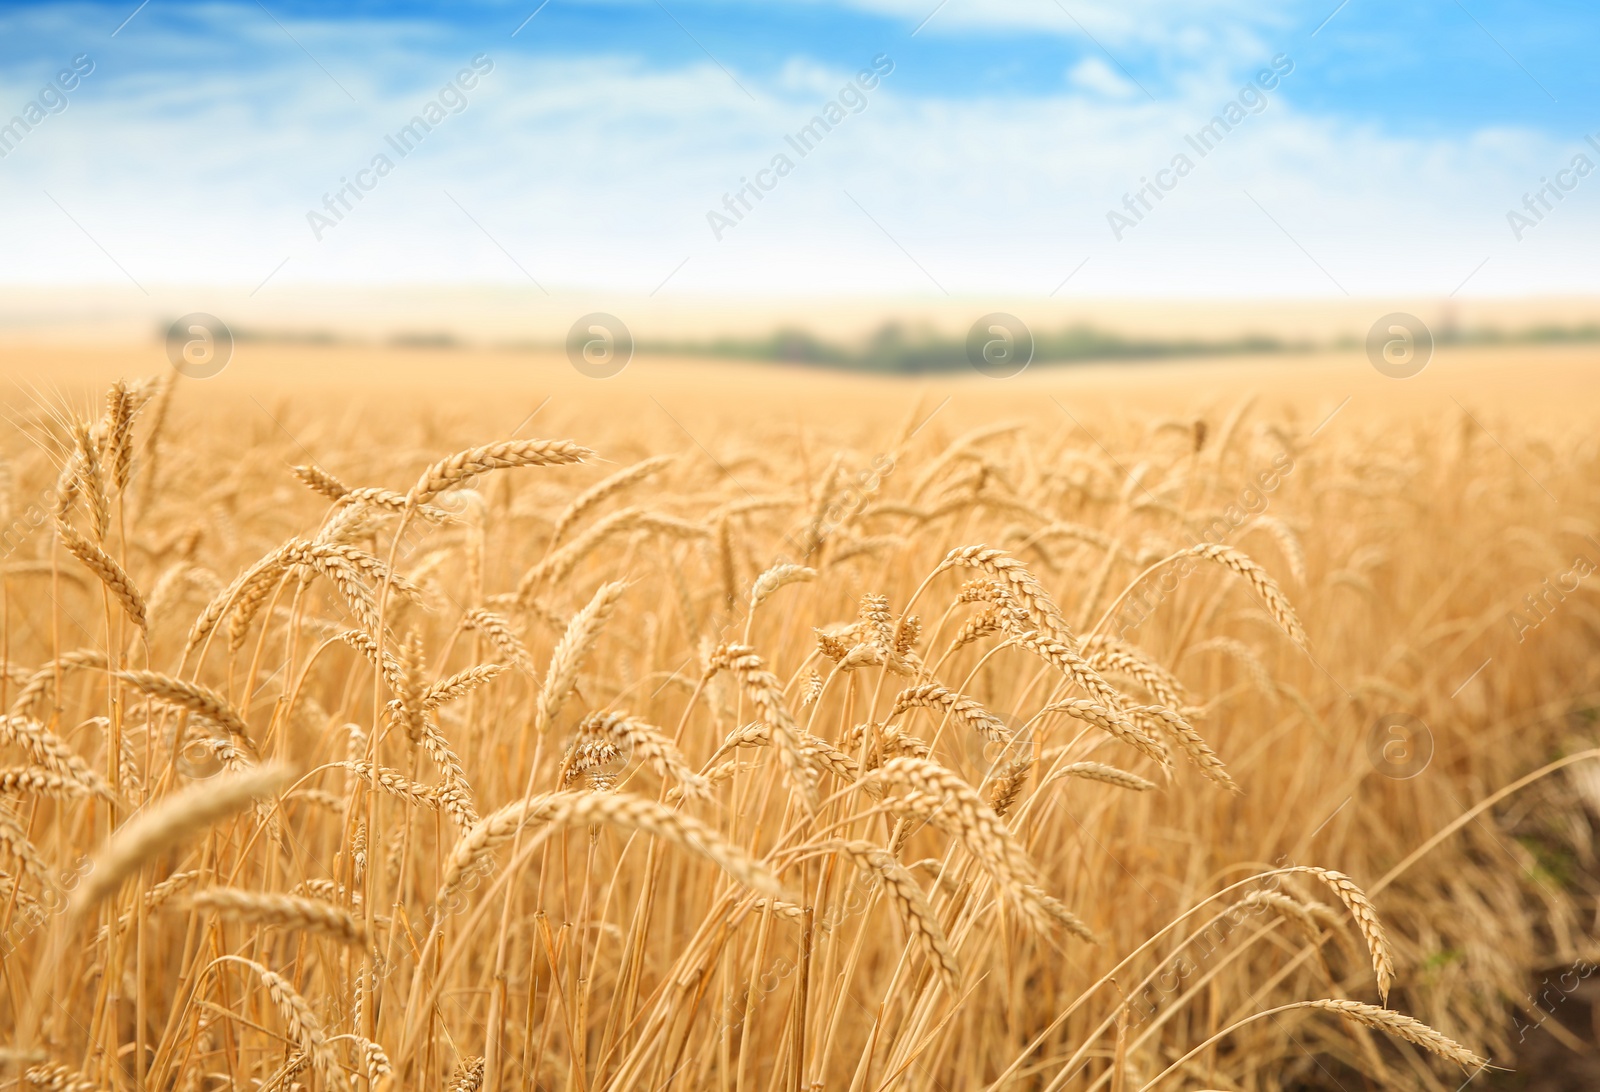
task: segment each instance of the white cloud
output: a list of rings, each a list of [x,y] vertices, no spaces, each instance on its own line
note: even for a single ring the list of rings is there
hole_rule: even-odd
[[[1127,98],[1139,94],[1139,88],[1122,74],[1114,70],[1104,61],[1097,57],[1090,56],[1085,58],[1068,71],[1067,80],[1074,86],[1114,98]]]
[[[805,123],[851,74],[796,60],[746,99],[710,61],[664,72],[628,58],[499,56],[465,112],[449,118],[318,244],[305,214],[370,158],[466,58],[431,55],[400,34],[368,44],[387,60],[366,69],[412,74],[404,86],[384,86],[317,40],[307,42],[361,101],[355,106],[296,52],[280,63],[175,82],[163,76],[107,82],[31,135],[0,171],[0,283],[66,283],[120,279],[108,253],[142,283],[234,284],[246,293],[288,257],[275,282],[492,282],[527,285],[519,265],[547,287],[649,292],[688,258],[667,292],[888,293],[1047,293],[1088,257],[1064,295],[1339,294],[1446,293],[1489,255],[1471,291],[1584,291],[1600,289],[1600,276],[1577,242],[1597,228],[1596,202],[1583,191],[1517,244],[1503,214],[1574,150],[1530,130],[1495,129],[1460,138],[1417,139],[1294,111],[1280,98],[1250,117],[1118,243],[1105,216],[1186,147],[1184,140],[1238,89],[1197,62],[1159,104],[1128,90],[1119,72],[1092,58],[1073,69],[1073,86],[1051,96],[961,100],[912,98],[893,75],[806,157],[790,151],[783,137]],[[782,152],[795,168],[717,243],[706,214]],[[1078,18],[1114,49],[1144,12],[1203,27],[1189,7],[1144,3],[1132,12],[1067,1]],[[1022,5],[988,8],[953,0],[937,19],[1024,18]],[[8,103],[31,95],[31,79],[0,85]],[[145,39],[140,49],[179,51],[178,45]]]

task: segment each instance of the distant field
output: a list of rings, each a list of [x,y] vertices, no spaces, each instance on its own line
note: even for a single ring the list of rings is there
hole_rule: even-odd
[[[244,343],[215,378],[176,380],[158,343],[39,341],[2,346],[0,601],[0,1023],[15,1028],[0,1063],[54,1088],[850,1089],[1457,1089],[1487,1059],[1528,1089],[1571,1068],[1594,1002],[1600,806],[1600,346],[1443,347],[1417,377],[1387,379],[1357,350],[1141,364],[1036,366],[1009,380],[958,372],[911,379],[641,353],[609,380],[582,376],[561,352]]]

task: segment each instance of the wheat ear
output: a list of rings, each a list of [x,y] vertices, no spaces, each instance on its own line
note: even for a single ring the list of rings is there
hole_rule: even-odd
[[[838,850],[863,871],[881,881],[885,891],[898,910],[903,923],[952,991],[960,986],[961,972],[953,950],[937,917],[923,892],[909,872],[885,849],[865,841],[847,841],[839,843]]]
[[[541,730],[548,729],[576,683],[579,670],[588,654],[595,644],[626,586],[623,582],[611,582],[601,586],[589,603],[572,618],[552,653],[538,700],[538,722]]]
[[[1187,552],[1193,556],[1220,564],[1246,579],[1264,602],[1273,618],[1289,637],[1302,648],[1308,647],[1306,635],[1297,615],[1289,601],[1277,584],[1259,564],[1241,551],[1225,545],[1212,543],[1198,543]]]
[[[483,608],[475,607],[467,610],[463,616],[462,623],[465,627],[485,634],[510,664],[517,670],[529,675],[534,673],[532,658],[525,646],[516,634],[510,621],[501,615]]]
[[[425,503],[441,492],[470,480],[478,475],[494,470],[521,467],[563,465],[581,462],[595,452],[571,441],[561,440],[508,441],[477,447],[453,454],[427,468],[407,495],[408,503],[414,507]]]
[[[140,691],[163,703],[181,708],[198,715],[222,727],[236,743],[242,744],[247,753],[254,756],[258,753],[243,719],[223,696],[207,687],[150,671],[129,671],[118,673],[118,677]]]
[[[783,587],[793,583],[816,580],[817,572],[814,568],[792,564],[778,564],[764,571],[753,584],[750,595],[750,609],[753,610],[778,590]]]
[[[345,910],[326,902],[311,898],[226,887],[212,887],[195,893],[190,899],[190,904],[226,920],[265,925],[275,925],[294,930],[328,936],[346,945],[363,947],[367,940],[365,926]]]
[[[897,716],[914,707],[941,708],[969,728],[993,742],[1003,742],[1010,737],[1010,732],[1002,721],[984,708],[977,700],[960,694],[938,683],[925,683],[906,689],[897,695],[889,716]]]
[[[62,544],[99,579],[138,628],[144,630],[148,628],[146,603],[139,590],[123,567],[101,547],[83,536],[66,523],[60,523],[57,528]]]
[[[768,895],[782,895],[782,886],[767,866],[756,861],[704,823],[656,801],[625,793],[566,791],[538,795],[506,805],[464,832],[451,852],[445,866],[439,899],[442,903],[466,874],[478,867],[495,848],[510,840],[527,822],[542,821],[558,827],[603,824],[653,835],[712,862],[741,884]]]
[[[607,740],[620,747],[625,743],[663,779],[677,782],[686,797],[705,800],[710,797],[708,781],[691,768],[679,750],[659,729],[638,718],[619,713],[599,713],[585,718],[578,727],[578,740],[589,737]]]
[[[808,815],[815,813],[817,798],[813,773],[801,740],[801,731],[782,701],[782,687],[776,676],[766,670],[761,659],[751,647],[743,645],[722,645],[715,650],[710,659],[710,669],[727,669],[733,671],[763,719],[771,726],[784,779],[803,811]]]
[[[1134,791],[1150,791],[1157,787],[1154,782],[1115,767],[1093,762],[1079,762],[1065,765],[1047,778],[1045,784],[1061,779],[1078,778],[1113,785]]]
[[[1076,652],[1076,644],[1061,612],[1040,583],[1024,565],[1002,550],[976,545],[953,549],[935,570],[935,574],[957,567],[975,568],[987,573],[1010,591],[1027,617],[1043,634]]]
[[[1394,1035],[1468,1069],[1480,1069],[1488,1066],[1488,1061],[1423,1022],[1387,1009],[1351,1000],[1328,999],[1301,1002],[1289,1007],[1304,1007],[1333,1013],[1341,1017]]]
[[[1308,866],[1299,866],[1292,871],[1311,875],[1322,881],[1340,900],[1350,913],[1369,948],[1380,996],[1386,1003],[1394,978],[1394,968],[1391,951],[1379,917],[1369,898],[1349,876],[1337,871]]]
[[[166,848],[189,839],[211,825],[244,809],[255,799],[277,793],[293,776],[286,766],[274,765],[253,768],[241,774],[215,778],[186,788],[148,805],[116,831],[91,861],[93,866],[71,903],[79,913],[117,890],[121,882]]]
[[[458,1065],[447,1092],[479,1092],[483,1084],[486,1061],[483,1057],[469,1057]]]
[[[672,455],[659,455],[645,459],[607,477],[580,493],[558,517],[551,535],[551,545],[555,546],[576,520],[591,508],[628,486],[652,475],[672,464],[677,458]]]
[[[348,1084],[329,1044],[320,1020],[316,1016],[309,1002],[296,991],[288,980],[261,964],[243,957],[229,955],[220,958],[242,964],[254,970],[285,1023],[290,1037],[309,1058],[316,1074],[336,1088],[345,1089]]]
[[[953,822],[954,830],[967,851],[994,880],[1006,898],[1016,904],[1036,928],[1045,929],[1052,924],[1062,924],[1081,937],[1093,941],[1094,933],[1056,900],[1043,893],[1038,886],[1033,863],[1009,829],[975,791],[955,773],[927,759],[905,756],[891,759],[860,783],[866,785],[877,781],[909,789],[928,798],[944,816]]]

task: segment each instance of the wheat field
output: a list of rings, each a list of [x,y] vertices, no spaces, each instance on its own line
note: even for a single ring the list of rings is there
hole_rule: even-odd
[[[1336,382],[1309,383],[1298,404],[1197,378],[1153,398],[1077,400],[991,385],[972,395],[807,375],[805,418],[703,385],[655,415],[588,382],[498,416],[408,378],[358,411],[321,391],[228,398],[167,373],[15,391],[7,400],[0,661],[0,911],[4,1087],[71,1089],[1065,1089],[1456,1088],[1486,1065],[1515,1067],[1519,1029],[1559,1002],[1530,996],[1531,974],[1593,965],[1599,616],[1586,578],[1600,556],[1600,441],[1583,413],[1489,418],[1482,396],[1345,408]]]

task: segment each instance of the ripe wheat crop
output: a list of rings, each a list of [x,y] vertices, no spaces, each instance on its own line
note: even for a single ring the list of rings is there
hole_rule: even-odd
[[[1237,405],[1213,421],[1096,420],[1093,437],[1051,421],[961,430],[864,406],[838,435],[787,438],[753,420],[689,440],[576,413],[545,439],[494,440],[423,411],[396,410],[300,439],[243,425],[169,380],[118,384],[92,407],[14,406],[24,441],[6,446],[5,509],[50,497],[38,531],[6,535],[0,620],[0,1014],[5,1088],[221,1089],[1023,1089],[1454,1087],[1484,1063],[1515,1065],[1511,1007],[1534,968],[1593,956],[1597,610],[1581,588],[1528,622],[1520,595],[1592,548],[1600,451],[1593,436],[1482,436],[1466,422],[1398,421],[1323,433]],[[1390,720],[1424,726],[1396,751]]]

